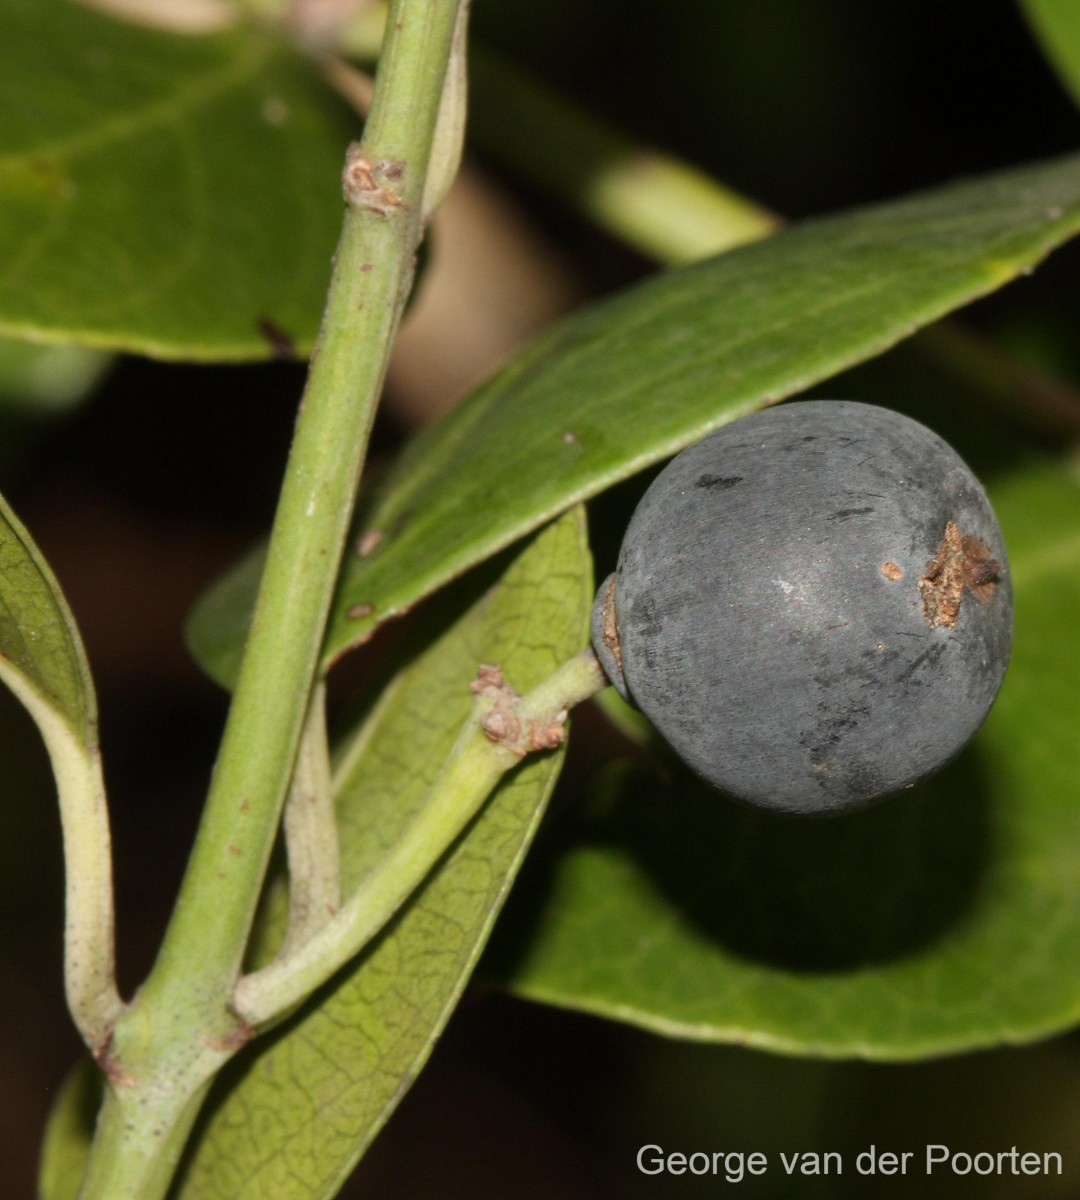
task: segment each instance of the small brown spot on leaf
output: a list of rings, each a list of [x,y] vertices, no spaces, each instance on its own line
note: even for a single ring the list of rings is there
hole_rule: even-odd
[[[970,589],[979,600],[989,600],[996,588],[1000,569],[985,543],[971,534],[962,535],[955,522],[949,521],[943,539],[934,558],[930,561],[918,583],[925,620],[933,627],[953,628],[956,623],[965,589]]]
[[[346,615],[348,619],[358,620],[366,618],[373,614],[375,610],[373,605],[368,603],[361,603],[352,606],[346,610]]]
[[[371,529],[364,532],[359,539],[357,546],[357,554],[362,559],[368,557],[381,544],[384,539],[384,535],[382,531],[378,529]]]
[[[888,580],[893,581],[897,581],[902,578],[903,572],[899,566],[891,561],[887,561],[881,565],[880,570],[882,575]]]

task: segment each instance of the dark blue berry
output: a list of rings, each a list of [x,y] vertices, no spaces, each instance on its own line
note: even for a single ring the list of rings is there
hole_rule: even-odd
[[[895,412],[854,402],[806,401],[765,410],[726,426],[676,457],[648,488],[627,529],[615,573],[600,587],[593,616],[593,643],[615,687],[645,714],[683,760],[709,782],[754,805],[791,812],[820,813],[851,809],[915,783],[952,759],[978,729],[999,691],[1009,656],[1014,611],[1002,534],[983,489],[957,454],[931,430]]]

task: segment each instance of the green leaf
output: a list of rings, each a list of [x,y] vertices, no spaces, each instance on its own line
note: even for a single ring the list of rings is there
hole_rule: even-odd
[[[122,24],[69,2],[43,4],[35,0],[0,0],[0,282],[0,333],[181,358],[210,360],[264,358],[274,353],[272,331],[280,331],[302,348],[311,344],[320,314],[341,213],[339,181],[344,149],[356,125],[302,58],[255,27],[211,38],[180,37]]]
[[[805,224],[694,266],[660,275],[561,324],[410,448],[358,519],[371,540],[382,537],[369,555],[346,563],[326,645],[328,661],[369,635],[371,629],[560,511],[671,454],[727,421],[801,390],[883,350],[936,318],[1006,283],[1080,229],[1080,157],[1072,157],[930,191],[908,199]],[[189,644],[206,670],[228,683],[248,624],[253,594],[234,576],[225,595],[202,602],[189,626]]]
[[[99,1045],[119,1005],[113,974],[112,892],[108,826],[98,751],[96,702],[85,654],[70,612],[54,577],[25,529],[0,496],[0,681],[10,688],[35,721],[49,753],[57,783],[63,829],[67,883],[66,893],[65,980],[69,1007],[83,1037],[92,1045]],[[61,1195],[80,1152],[71,1092],[66,1090],[60,1098],[59,1117],[51,1127],[42,1162],[43,1179],[50,1181],[47,1196]]]
[[[86,658],[74,622],[53,575],[24,528],[0,496],[0,680],[9,685],[39,724],[62,722],[84,752],[96,748],[96,706]]]
[[[458,999],[535,830],[558,770],[559,754],[527,761],[500,786],[485,810],[381,939],[284,1027],[242,1057],[218,1088],[177,1192],[178,1200],[314,1199],[333,1195],[420,1069]],[[345,895],[376,860],[422,802],[471,705],[468,684],[480,662],[499,662],[518,690],[533,686],[584,645],[592,583],[580,509],[541,533],[519,553],[490,590],[425,649],[405,655],[409,665],[395,678],[364,725],[344,745],[336,770]],[[278,903],[277,937],[283,923]]]
[[[1072,0],[1019,0],[1020,7],[1067,90],[1080,103],[1080,7]]]
[[[102,1097],[102,1075],[90,1059],[85,1057],[73,1068],[64,1081],[48,1118],[43,1139],[38,1185],[39,1200],[77,1200],[93,1136],[97,1111]]]
[[[863,814],[826,821],[799,821],[754,812],[680,778],[672,785],[626,769],[598,792],[592,810],[531,859],[489,967],[522,996],[632,1022],[660,1032],[810,1054],[902,1059],[1041,1038],[1080,1020],[1080,763],[1075,733],[1080,721],[1080,653],[1074,622],[1080,607],[1080,485],[1074,467],[1038,461],[1015,471],[992,490],[1010,554],[1016,601],[1017,644],[1000,699],[974,744],[940,777]]]
[[[72,616],[49,568],[19,521],[0,497],[0,681],[10,689],[35,722],[47,749],[56,781],[64,843],[65,877],[65,987],[69,1010],[85,1042],[93,1048],[104,1043],[121,1006],[115,983],[113,912],[110,837],[98,742],[96,701],[86,657]]]

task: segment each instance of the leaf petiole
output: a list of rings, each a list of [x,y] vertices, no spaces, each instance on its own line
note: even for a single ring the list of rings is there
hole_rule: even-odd
[[[505,683],[498,667],[482,666],[471,687],[478,698],[422,808],[337,914],[297,947],[288,949],[268,965],[240,979],[232,998],[232,1010],[248,1025],[261,1029],[281,1018],[361,951],[385,926],[478,813],[504,775],[518,765],[529,752],[557,747],[565,736],[564,724],[569,709],[609,685],[592,649],[587,649],[562,665],[551,676],[521,697]]]

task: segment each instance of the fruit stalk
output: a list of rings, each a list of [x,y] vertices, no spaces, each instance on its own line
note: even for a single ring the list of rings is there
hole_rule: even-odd
[[[389,849],[340,910],[299,947],[289,949],[267,966],[241,979],[233,996],[233,1009],[246,1024],[259,1029],[274,1023],[363,949],[379,933],[473,819],[507,772],[517,766],[528,753],[554,748],[564,740],[568,710],[609,684],[593,651],[587,649],[564,664],[530,692],[521,697],[506,683],[497,667],[483,665],[471,687],[478,699],[425,802],[399,839]]]

